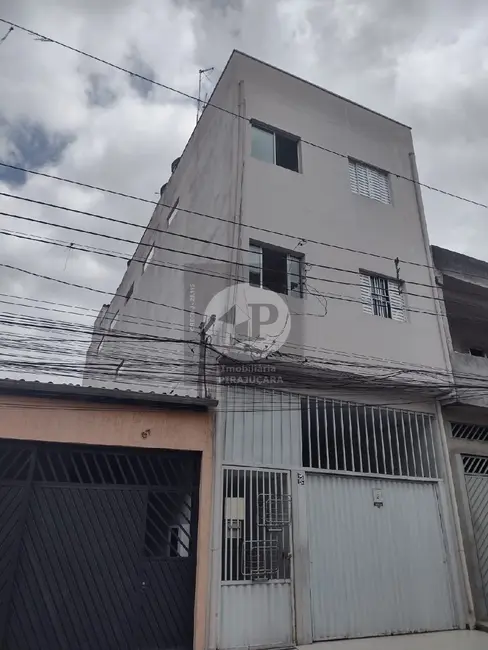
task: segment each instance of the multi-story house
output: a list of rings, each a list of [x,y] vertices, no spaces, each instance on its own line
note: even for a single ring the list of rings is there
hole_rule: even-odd
[[[444,300],[444,324],[450,345],[454,384],[452,393],[442,400],[452,467],[456,490],[476,613],[478,621],[488,621],[488,384],[488,263],[467,256],[434,246],[432,250],[437,273],[437,282],[442,288]]]
[[[121,386],[137,383],[139,388],[218,393],[219,411],[216,420],[212,573],[207,647],[212,648],[276,647],[329,639],[461,628],[473,624],[473,606],[440,403],[452,387],[451,360],[425,222],[410,128],[239,52],[233,53],[168,183],[162,188],[161,199],[112,303],[101,313],[87,359],[86,381]]]

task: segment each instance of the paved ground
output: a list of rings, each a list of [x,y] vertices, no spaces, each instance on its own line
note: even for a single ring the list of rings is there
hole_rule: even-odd
[[[426,634],[420,634],[388,637],[322,642],[311,645],[299,646],[299,650],[488,650],[488,633],[477,631],[451,631]]]

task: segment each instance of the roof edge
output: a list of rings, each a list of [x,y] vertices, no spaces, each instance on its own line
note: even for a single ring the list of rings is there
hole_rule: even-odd
[[[171,395],[164,393],[159,393],[118,389],[100,388],[71,384],[46,383],[35,381],[8,379],[0,379],[0,397],[8,395],[57,399],[71,399],[84,402],[119,404],[136,404],[171,409],[184,409],[200,411],[206,411],[217,406],[218,401],[214,399],[175,395]]]
[[[395,119],[381,113],[341,95],[316,84],[276,66],[239,50],[238,49],[234,49],[229,60],[236,54],[240,55],[248,59],[261,64],[276,71],[315,88],[337,98],[355,106],[363,109],[382,118],[390,121],[411,131],[412,127]]]

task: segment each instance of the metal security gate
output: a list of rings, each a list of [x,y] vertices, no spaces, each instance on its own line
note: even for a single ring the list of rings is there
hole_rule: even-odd
[[[245,468],[223,468],[223,510],[221,574],[221,623],[219,648],[241,648],[289,646],[293,643],[293,606],[291,546],[291,510],[290,477],[288,472]]]
[[[138,451],[96,447],[2,442],[0,446],[0,647],[4,650],[75,650],[153,650],[165,648],[191,648],[193,641],[193,615],[196,557],[196,530],[198,506],[199,455],[188,452]]]
[[[308,468],[306,484],[313,640],[382,635],[450,629],[456,626],[445,542],[437,494],[439,473],[434,446],[432,416],[424,413],[306,397],[302,401],[302,464]]]
[[[464,456],[463,459],[466,485],[471,513],[472,522],[476,546],[478,561],[486,607],[488,608],[488,458],[471,456]]]

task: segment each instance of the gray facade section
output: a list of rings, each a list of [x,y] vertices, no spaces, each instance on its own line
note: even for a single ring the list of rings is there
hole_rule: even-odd
[[[293,645],[293,615],[292,592],[291,584],[284,581],[258,584],[232,585],[222,585],[221,592],[221,617],[222,623],[219,641],[219,648],[235,648],[242,650],[252,648],[288,647]]]
[[[276,391],[261,391],[257,389],[228,389],[225,405],[224,454],[224,463],[231,464],[235,463],[253,466],[274,466],[295,467],[301,465],[301,425],[300,396]]]

